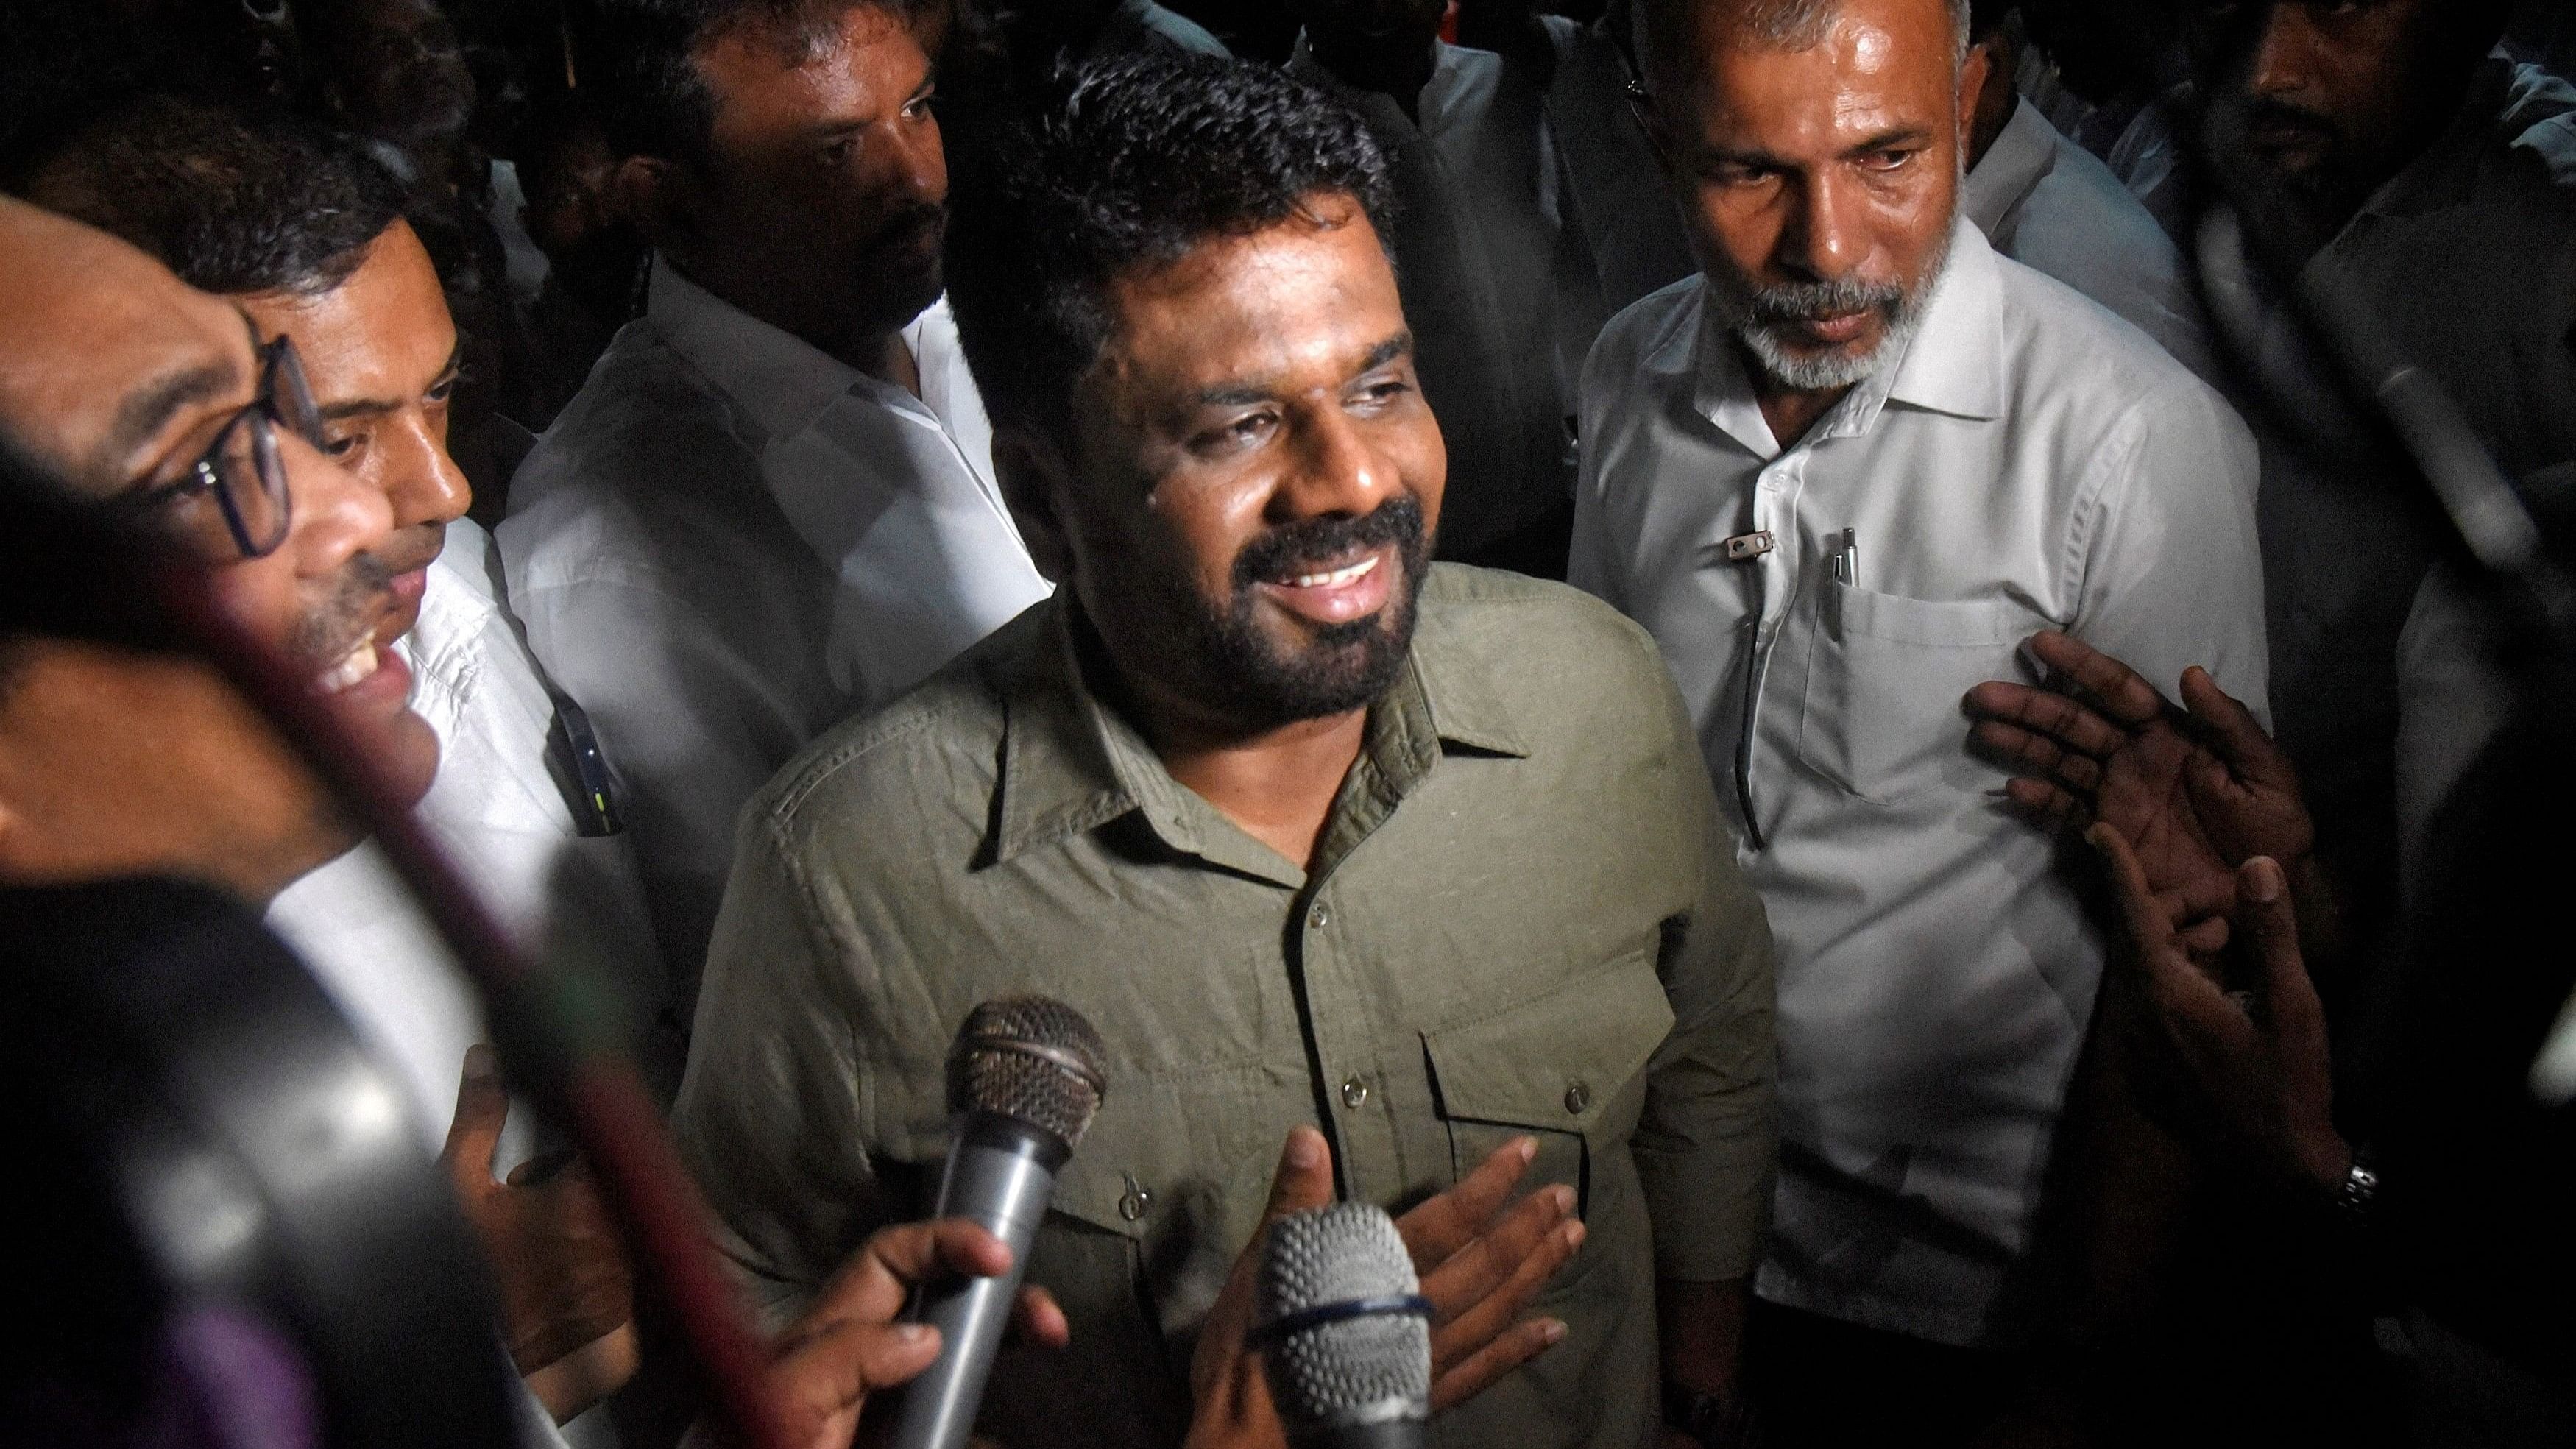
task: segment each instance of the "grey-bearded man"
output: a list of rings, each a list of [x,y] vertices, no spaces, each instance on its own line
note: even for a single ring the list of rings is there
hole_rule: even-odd
[[[1986,63],[1965,46],[1967,0],[1647,0],[1638,26],[1649,128],[1685,212],[1702,273],[1638,302],[1608,326],[1585,369],[1572,578],[1648,627],[1676,676],[1777,943],[1783,1156],[1772,1241],[1757,1272],[1747,1380],[1782,1443],[1953,1442],[2003,1406],[2016,1327],[2006,1288],[2026,1250],[2052,1139],[2091,1010],[2104,949],[2048,839],[2003,808],[2004,772],[1970,756],[1960,696],[1983,677],[2029,677],[2017,650],[2037,630],[2065,630],[2168,680],[2198,662],[2261,711],[2267,670],[2250,434],[2223,400],[2139,332],[2063,285],[1998,255],[1957,210],[1964,127]]]

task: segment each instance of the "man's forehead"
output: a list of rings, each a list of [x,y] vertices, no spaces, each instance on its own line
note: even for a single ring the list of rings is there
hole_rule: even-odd
[[[111,487],[124,482],[133,455],[181,412],[248,392],[251,340],[244,318],[229,305],[188,288],[144,254],[102,233],[12,201],[0,215],[0,409],[30,447],[76,472],[84,486]]]
[[[1341,204],[1252,232],[1209,239],[1169,266],[1131,274],[1112,285],[1113,351],[1154,372],[1175,376],[1284,374],[1319,367],[1348,371],[1371,365],[1367,359],[1405,326],[1394,276],[1374,230],[1355,204]]]

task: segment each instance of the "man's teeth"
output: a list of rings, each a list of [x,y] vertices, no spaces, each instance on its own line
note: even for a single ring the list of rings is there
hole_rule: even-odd
[[[325,694],[335,693],[353,686],[371,676],[379,666],[378,652],[372,640],[365,640],[317,679],[315,686],[318,692]]]
[[[1369,573],[1378,565],[1381,556],[1373,554],[1356,563],[1330,572],[1295,575],[1288,581],[1292,587],[1333,587],[1348,583]]]

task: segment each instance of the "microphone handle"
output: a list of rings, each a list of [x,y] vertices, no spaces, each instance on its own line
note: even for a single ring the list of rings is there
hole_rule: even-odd
[[[962,1118],[943,1173],[935,1217],[966,1217],[989,1229],[1012,1250],[1012,1268],[1000,1277],[949,1280],[919,1292],[906,1320],[931,1324],[941,1332],[941,1350],[933,1365],[904,1387],[902,1410],[893,1441],[894,1449],[965,1449],[1000,1341],[1022,1282],[1029,1251],[1049,1203],[1054,1175],[1071,1153],[1064,1141],[1024,1122],[990,1113]]]
[[[1293,1449],[1425,1449],[1429,1441],[1426,1421],[1419,1418],[1402,1417],[1372,1422],[1316,1425],[1290,1429],[1286,1436]]]

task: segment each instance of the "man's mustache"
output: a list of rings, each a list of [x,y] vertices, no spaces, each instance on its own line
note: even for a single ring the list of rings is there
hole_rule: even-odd
[[[1828,282],[1792,283],[1754,289],[1743,306],[1745,324],[1768,325],[1808,321],[1866,310],[1891,312],[1904,301],[1904,289],[1889,283],[1846,279]]]
[[[1364,516],[1318,518],[1281,525],[1253,539],[1236,555],[1232,583],[1238,592],[1265,581],[1309,571],[1313,565],[1343,559],[1352,554],[1394,544],[1408,561],[1418,557],[1425,529],[1420,503],[1408,494],[1391,499]]]
[[[288,644],[290,656],[302,664],[330,664],[349,652],[372,627],[376,619],[391,607],[390,583],[396,572],[383,560],[370,552],[354,556],[342,570],[329,597],[321,606],[307,611],[298,621]]]
[[[2245,101],[2242,112],[2244,128],[2248,133],[2277,128],[2311,132],[2331,142],[2340,139],[2340,130],[2329,118],[2289,102],[2269,97],[2256,97]]]
[[[893,247],[923,233],[935,235],[945,228],[948,210],[942,205],[921,204],[907,208],[888,221],[865,245],[864,250],[871,253]]]

